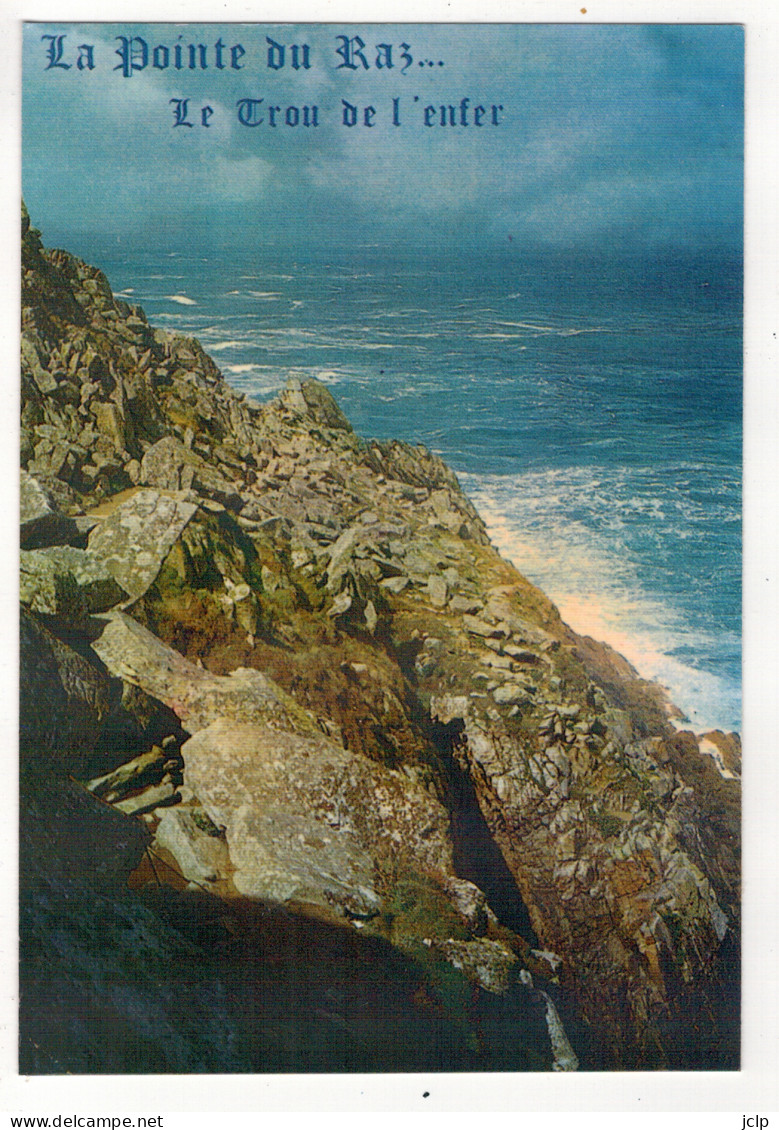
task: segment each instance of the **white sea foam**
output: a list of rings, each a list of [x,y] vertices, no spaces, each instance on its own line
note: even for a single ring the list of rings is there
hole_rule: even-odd
[[[179,294],[169,295],[164,296],[167,300],[175,302],[182,305],[191,306],[197,305],[196,301],[185,295]]]
[[[606,518],[601,536],[582,522],[571,519],[570,473],[546,473],[504,480],[500,477],[460,476],[486,523],[491,538],[501,553],[554,601],[566,623],[579,633],[607,643],[630,662],[641,676],[665,686],[672,701],[685,714],[684,726],[700,732],[713,728],[738,729],[740,724],[740,690],[725,677],[686,661],[684,655],[713,654],[725,644],[737,650],[737,639],[712,639],[682,623],[680,613],[646,591],[636,561],[627,548],[621,531],[627,514],[618,515],[612,485],[584,472],[577,476],[577,490],[587,490],[590,503],[599,500]],[[661,501],[627,495],[619,504],[656,522],[662,515]]]

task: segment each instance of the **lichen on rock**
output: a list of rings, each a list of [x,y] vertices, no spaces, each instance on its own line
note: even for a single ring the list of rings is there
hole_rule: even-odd
[[[197,341],[150,327],[141,310],[113,297],[106,276],[64,252],[47,252],[25,214],[23,218],[21,702],[24,806],[35,840],[34,876],[22,890],[29,998],[21,1038],[30,1070],[124,1070],[134,1055],[144,1070],[329,1070],[343,1050],[343,1066],[495,1070],[733,1068],[738,1061],[740,746],[736,735],[686,736],[669,725],[665,697],[609,648],[568,629],[551,601],[496,553],[478,514],[443,461],[420,445],[359,439],[326,387],[292,377],[281,395],[261,406],[230,389]],[[128,1019],[116,1052],[63,1046],[42,1019],[53,984],[40,963],[48,934],[59,931],[51,957],[69,990],[65,1031],[74,1041],[82,1003],[102,1032],[117,1012],[110,979],[116,974],[127,1009],[146,1008],[159,1037],[144,1043]],[[111,843],[131,825],[144,843],[91,902],[83,875],[71,888],[59,882],[69,837]],[[175,1029],[175,976],[167,959],[159,986],[150,968],[167,944],[176,960],[202,962],[202,1024]],[[370,1008],[372,984],[400,999],[398,1029],[375,1036],[364,1016],[346,1038],[348,1007]],[[281,977],[287,998],[311,1003],[293,1014],[307,1059],[291,1050],[284,1019],[264,1007]],[[76,796],[78,812],[47,849],[43,823]],[[256,1015],[248,1019],[229,1000],[248,968]],[[149,943],[131,956],[120,938],[120,921],[132,922]],[[333,1020],[322,982],[332,982],[342,1010]],[[221,1056],[213,1036],[222,1022],[234,1044]],[[76,794],[63,769],[95,791]],[[73,963],[96,971],[88,990]],[[187,1018],[200,1014],[185,991]]]

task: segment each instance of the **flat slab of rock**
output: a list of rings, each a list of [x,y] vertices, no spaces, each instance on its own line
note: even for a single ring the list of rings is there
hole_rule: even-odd
[[[236,723],[222,718],[197,734],[182,746],[185,785],[192,790],[215,825],[225,828],[235,887],[245,896],[282,902],[293,901],[328,906],[351,918],[371,918],[382,903],[375,887],[376,871],[390,873],[402,855],[421,871],[438,873],[451,871],[451,848],[446,811],[423,787],[406,776],[339,747],[321,735],[284,734],[265,726]]]
[[[155,580],[168,553],[199,507],[194,504],[164,496],[153,490],[139,490],[113,511],[90,535],[88,543],[89,552],[102,559],[106,568],[124,590],[135,600],[143,595]]]
[[[469,614],[463,614],[463,625],[469,634],[485,638],[496,638],[505,635],[505,631],[501,628]]]
[[[105,630],[92,646],[112,674],[140,688],[172,709],[188,732],[194,733],[221,717],[243,722],[270,722],[284,728],[315,730],[310,717],[273,682],[256,669],[240,668],[226,676],[218,676],[189,662],[130,617],[119,611],[109,615]]]

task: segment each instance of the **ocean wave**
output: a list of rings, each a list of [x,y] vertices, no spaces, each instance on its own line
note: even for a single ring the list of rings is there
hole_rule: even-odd
[[[736,729],[740,727],[739,633],[701,612],[699,586],[734,582],[714,566],[705,577],[684,576],[685,563],[673,560],[673,524],[665,520],[662,501],[625,490],[632,480],[629,473],[618,475],[577,468],[511,477],[460,474],[461,482],[476,504],[499,551],[554,601],[564,619],[578,633],[606,642],[631,662],[641,675],[666,687],[673,702],[685,715],[691,728],[701,731],[713,728]],[[641,521],[639,537],[629,515]],[[618,497],[617,480],[626,497]]]
[[[163,297],[167,300],[175,302],[182,305],[191,306],[197,305],[196,301],[183,294],[177,294],[173,295],[166,295]]]

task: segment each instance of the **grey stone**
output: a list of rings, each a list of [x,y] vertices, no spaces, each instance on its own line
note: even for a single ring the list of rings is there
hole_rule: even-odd
[[[525,703],[529,701],[525,688],[514,684],[507,683],[494,689],[492,693],[495,701],[499,704],[505,704],[512,705]]]
[[[210,885],[227,880],[232,870],[227,846],[223,835],[214,835],[205,830],[209,825],[216,832],[216,827],[205,815],[202,810],[176,806],[164,810],[157,828],[152,848],[162,848],[172,857],[185,879],[199,884]]]
[[[430,602],[434,607],[441,609],[445,607],[447,601],[448,591],[447,581],[441,576],[433,574],[428,577],[427,584],[427,589]]]
[[[281,732],[265,726],[239,724],[220,718],[182,746],[186,781],[215,825],[224,827],[237,890],[250,897],[332,906],[348,917],[367,918],[378,912],[381,901],[376,889],[376,871],[391,872],[401,852],[421,870],[434,874],[451,870],[451,849],[446,811],[422,787],[405,776],[340,747],[320,734],[305,735]]]
[[[468,633],[474,635],[482,637],[491,637],[496,638],[503,634],[502,630],[494,625],[488,623],[471,615],[463,614],[463,625]]]
[[[468,941],[435,941],[434,946],[454,968],[461,970],[469,979],[474,981],[487,991],[496,995],[503,995],[510,989],[519,970],[519,965],[517,957],[501,943],[484,938]]]
[[[75,599],[83,612],[98,613],[106,611],[126,598],[126,594],[108,570],[102,559],[87,551],[69,546],[54,546],[39,550],[21,551],[21,587],[23,595],[37,581],[49,591],[54,583],[59,583],[69,593],[74,588],[74,593],[69,598],[71,602]],[[35,610],[55,613],[60,610],[41,606],[40,601],[46,598],[40,586],[35,600],[31,601],[22,595],[22,600]]]
[[[452,877],[445,882],[445,890],[451,901],[454,908],[466,921],[471,930],[476,934],[483,934],[487,928],[488,912],[486,897],[479,887],[470,881],[456,877]]]
[[[465,613],[468,614],[476,613],[482,609],[483,605],[478,599],[457,595],[451,598],[449,602],[449,607],[452,612],[459,614]]]
[[[20,477],[20,544],[23,549],[39,548],[56,544],[63,544],[79,536],[75,522],[59,511],[50,492],[44,488],[40,482],[26,471],[22,470]]]
[[[373,636],[378,623],[378,616],[373,601],[368,600],[364,609],[364,617],[368,631]]]
[[[145,628],[123,613],[113,612],[108,616],[105,630],[92,646],[111,673],[125,680],[173,709],[187,732],[193,733],[221,717],[258,722],[273,721],[277,724],[313,730],[314,725],[309,716],[273,682],[256,669],[239,668],[226,676],[218,676],[189,662],[173,649],[164,644]]]
[[[46,557],[41,550],[22,550],[20,556],[20,602],[35,612],[59,617],[73,625],[83,624],[88,611],[87,600],[70,571],[61,564]]]
[[[136,794],[127,797],[114,803],[113,807],[128,815],[141,815],[168,804],[180,802],[180,797],[170,777],[166,777],[159,783],[151,786]]]
[[[379,582],[381,587],[396,595],[403,591],[410,583],[410,578],[407,576],[395,576],[393,577],[388,577]]]
[[[166,556],[198,509],[194,504],[166,497],[153,490],[138,490],[111,513],[89,537],[88,548],[91,553],[104,560],[106,568],[126,592],[133,598],[141,597],[156,578]]]
[[[327,615],[331,617],[336,617],[345,613],[351,608],[353,601],[351,594],[346,590],[337,596],[328,610]]]

